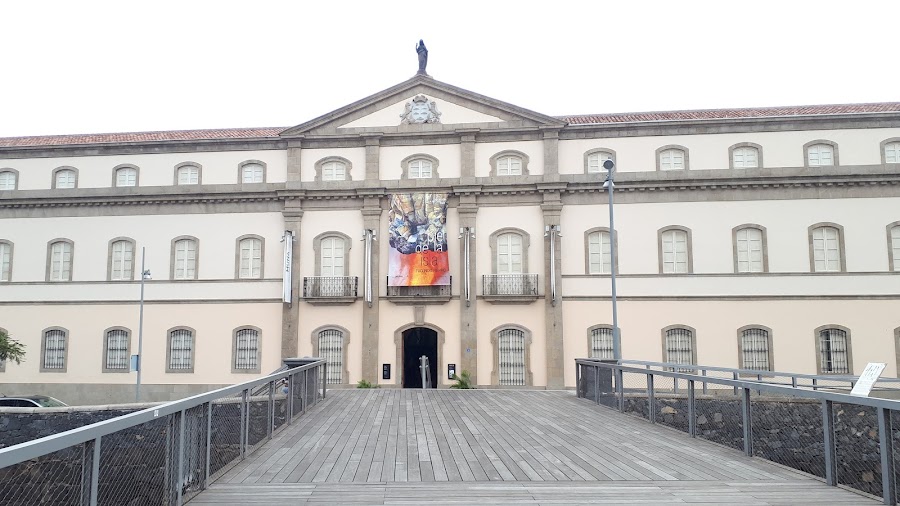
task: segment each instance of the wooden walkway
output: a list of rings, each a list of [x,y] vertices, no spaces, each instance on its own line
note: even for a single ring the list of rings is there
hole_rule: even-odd
[[[329,390],[328,398],[192,500],[192,504],[619,504],[877,504],[872,500],[759,459],[609,410],[575,397],[572,392],[517,390],[353,390]]]

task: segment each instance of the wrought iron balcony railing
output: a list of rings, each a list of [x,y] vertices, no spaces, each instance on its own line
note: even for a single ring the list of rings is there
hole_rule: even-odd
[[[358,277],[354,276],[314,276],[314,277],[303,277],[303,298],[354,298],[358,296]]]
[[[450,277],[450,284],[446,285],[420,286],[387,286],[386,293],[387,297],[423,297],[446,298],[451,297],[452,291],[452,277]],[[389,283],[389,278],[387,278]]]
[[[493,275],[483,275],[483,295],[488,296],[538,297],[538,274],[495,274]]]

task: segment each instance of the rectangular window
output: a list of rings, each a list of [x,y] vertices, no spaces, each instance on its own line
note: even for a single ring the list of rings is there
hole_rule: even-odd
[[[900,226],[896,226],[891,229],[891,249],[893,261],[893,271],[900,271]]]
[[[259,343],[259,332],[254,329],[242,329],[236,332],[235,353],[235,362],[234,366],[236,370],[255,370],[259,369],[258,357]]]
[[[263,166],[255,163],[249,163],[242,166],[242,183],[262,183],[264,179],[263,172],[264,174]]]
[[[66,367],[65,361],[66,355],[66,333],[62,330],[47,330],[44,335],[44,346],[43,369],[48,370],[64,370]]]
[[[116,187],[132,187],[136,186],[137,171],[132,168],[121,168],[116,171]]]
[[[133,244],[129,241],[115,241],[112,246],[111,272],[110,275],[112,280],[126,280],[132,278],[133,252]]]
[[[687,233],[681,230],[669,230],[661,233],[662,249],[663,273],[688,273],[688,256]]]
[[[754,168],[758,167],[758,150],[753,147],[743,147],[734,149],[733,154],[733,164],[734,168]]]
[[[839,240],[839,231],[833,227],[820,227],[813,230],[813,245],[815,272],[841,272],[841,258]]]
[[[520,158],[513,156],[506,156],[499,159],[497,163],[498,173],[499,176],[522,175],[522,162]]]
[[[614,350],[613,329],[609,328],[596,328],[591,331],[591,341],[590,358],[594,358],[608,360],[614,359]]]
[[[589,243],[588,247],[589,261],[589,274],[607,274],[611,273],[611,251],[610,236],[608,232],[596,232],[589,235]]]
[[[684,152],[679,149],[668,149],[661,152],[659,156],[660,158],[660,170],[672,170],[683,169],[685,168],[684,161]]]
[[[519,234],[511,233],[497,236],[497,274],[521,274],[523,271],[522,258],[523,254],[522,247],[522,238]]]
[[[808,147],[808,160],[809,166],[829,166],[834,165],[833,156],[833,148],[831,145],[823,144],[816,144]]]
[[[0,243],[0,282],[10,281],[11,273],[12,251],[12,246],[8,243]]]
[[[753,228],[744,228],[736,231],[737,261],[737,271],[740,273],[752,273],[764,271],[762,240],[762,233],[759,229]]]
[[[344,265],[344,239],[337,237],[327,237],[322,239],[320,245],[321,251],[320,276],[345,276]]]
[[[196,253],[197,249],[195,240],[180,240],[175,243],[175,256],[174,279],[195,279],[196,275]]]
[[[109,370],[125,370],[129,369],[128,344],[128,334],[125,330],[118,329],[107,332],[106,339],[107,350],[106,351],[106,363],[105,368]]]
[[[342,383],[343,366],[343,334],[340,330],[334,329],[327,329],[320,332],[318,336],[318,356],[326,360],[326,372],[327,376],[325,379],[327,384],[338,384]]]
[[[0,190],[16,190],[16,173],[9,171],[0,172]]]
[[[61,170],[56,173],[56,188],[61,189],[71,189],[76,187],[76,176],[74,170]]]
[[[190,185],[199,183],[199,168],[195,166],[183,166],[178,169],[178,185]]]
[[[253,238],[248,238],[240,241],[240,278],[261,278],[261,240]]]
[[[428,160],[414,160],[409,162],[409,178],[432,178],[432,162]]]
[[[847,333],[840,329],[825,329],[820,332],[819,336],[821,372],[825,374],[850,374],[849,362],[848,345]]]
[[[900,163],[900,142],[892,142],[885,145],[885,163]]]
[[[666,331],[665,337],[666,353],[666,362],[674,364],[693,364],[693,336],[690,330],[682,328],[675,328]],[[685,368],[672,368],[677,372],[693,372],[693,369]]]
[[[769,333],[765,329],[757,328],[745,329],[741,334],[741,343],[742,365],[744,369],[759,370],[771,370],[769,359]]]
[[[187,371],[192,370],[193,366],[192,362],[193,348],[193,337],[191,331],[184,329],[179,329],[171,332],[169,340],[169,360],[168,369],[174,371]]]
[[[526,386],[525,339],[524,332],[518,329],[503,329],[498,332],[498,340],[499,360],[498,367],[499,385],[504,386]]]
[[[344,181],[346,178],[346,171],[345,164],[340,162],[328,162],[322,165],[322,181]]]
[[[67,242],[56,242],[51,245],[50,272],[50,281],[69,281],[71,278],[72,254],[72,245]]]

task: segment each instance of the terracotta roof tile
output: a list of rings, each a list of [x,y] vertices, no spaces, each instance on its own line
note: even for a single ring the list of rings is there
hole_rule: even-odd
[[[206,140],[268,138],[277,138],[279,133],[286,127],[275,127],[273,128],[244,128],[222,129],[165,131],[64,135],[17,137],[0,138],[0,147],[32,147],[74,145],[119,143],[148,142]]]

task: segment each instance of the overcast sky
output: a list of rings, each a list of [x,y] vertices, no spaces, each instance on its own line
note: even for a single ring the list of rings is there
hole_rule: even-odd
[[[200,2],[191,1],[85,2],[7,1],[0,4],[0,136],[296,125],[410,78],[418,68],[414,44],[423,37],[429,50],[428,73],[438,80],[549,115],[709,108],[900,101],[900,64],[897,56],[900,1],[826,1],[604,2],[457,0],[432,1]]]

